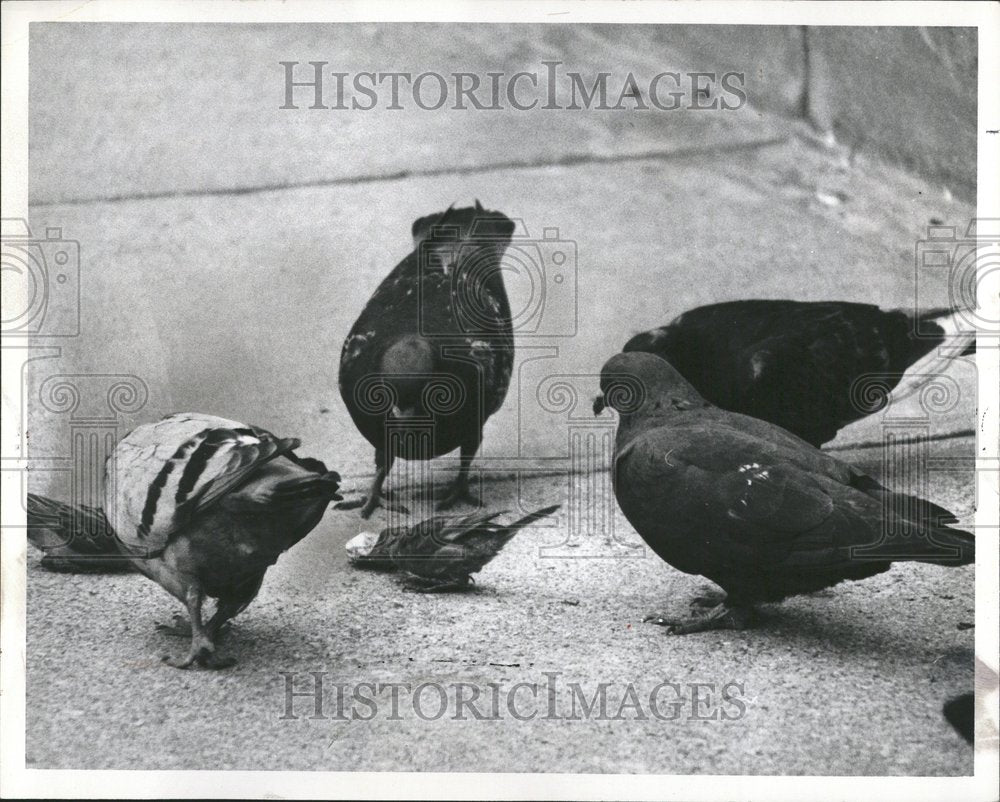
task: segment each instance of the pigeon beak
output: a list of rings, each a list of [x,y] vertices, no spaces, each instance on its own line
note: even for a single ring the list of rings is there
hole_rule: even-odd
[[[606,407],[606,402],[603,394],[598,394],[593,401],[593,412],[595,417],[602,414]]]

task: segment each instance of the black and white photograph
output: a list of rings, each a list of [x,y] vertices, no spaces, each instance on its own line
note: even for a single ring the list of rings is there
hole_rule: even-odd
[[[4,797],[643,799],[996,799],[998,768],[998,517],[1000,513],[1000,183],[1000,5],[983,3],[532,2],[520,3],[3,2],[3,623],[1,790]]]

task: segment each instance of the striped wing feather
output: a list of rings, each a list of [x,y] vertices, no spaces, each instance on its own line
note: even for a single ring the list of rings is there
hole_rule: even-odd
[[[116,510],[116,532],[126,546],[147,551],[162,549],[176,531],[250,479],[262,465],[280,456],[288,455],[301,444],[294,438],[279,439],[267,431],[238,422],[206,415],[178,414],[136,429],[120,442],[109,462],[109,476],[113,474],[114,482],[108,482],[107,491],[115,503],[105,505]]]

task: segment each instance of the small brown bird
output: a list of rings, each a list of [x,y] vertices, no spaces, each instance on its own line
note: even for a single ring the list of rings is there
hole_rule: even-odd
[[[181,669],[195,664],[210,668],[224,668],[234,661],[215,657],[215,640],[223,624],[243,610],[257,594],[267,570],[281,554],[308,534],[320,522],[330,501],[338,500],[339,476],[318,460],[296,456],[300,441],[294,438],[279,438],[262,429],[226,419],[195,413],[180,413],[137,428],[120,441],[106,465],[105,510],[114,511],[112,523],[121,548],[140,571],[185,604],[190,618],[191,647],[184,660],[163,659]],[[219,600],[213,617],[203,624],[202,607],[206,595]],[[173,634],[188,635],[186,623],[179,620]]]
[[[435,516],[412,526],[386,528],[380,533],[362,532],[346,544],[349,557],[355,565],[375,570],[402,570],[414,579],[420,589],[426,592],[465,588],[472,579],[471,574],[478,572],[498,554],[520,529],[557,511],[561,505],[552,505],[538,510],[506,526],[492,522],[505,512],[476,513],[463,517]]]
[[[972,534],[950,526],[958,520],[949,511],[923,499],[893,492],[872,478],[771,423],[717,408],[704,399],[669,363],[651,354],[635,352],[613,356],[602,369],[601,390],[610,405],[620,412],[613,473],[616,498],[623,513],[642,538],[662,559],[683,572],[705,576],[726,590],[727,597],[702,618],[684,619],[652,617],[676,635],[716,628],[742,628],[751,624],[755,605],[826,588],[846,579],[863,579],[888,570],[893,560],[906,559],[952,567],[974,562],[975,540]],[[880,549],[887,532],[908,532],[906,554]]]

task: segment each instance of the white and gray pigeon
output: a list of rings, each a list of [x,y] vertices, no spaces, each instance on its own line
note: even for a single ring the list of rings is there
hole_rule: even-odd
[[[218,669],[234,662],[215,657],[215,640],[223,624],[244,609],[257,594],[268,567],[319,523],[331,501],[338,500],[339,475],[318,460],[296,456],[300,441],[294,438],[280,438],[258,427],[199,413],[179,413],[135,429],[120,441],[106,464],[105,507],[121,548],[138,570],[185,604],[190,620],[191,649],[182,660],[163,659],[181,669],[195,664]],[[218,599],[214,615],[205,623],[201,616],[205,597]],[[187,635],[185,623],[179,621],[174,633]]]

